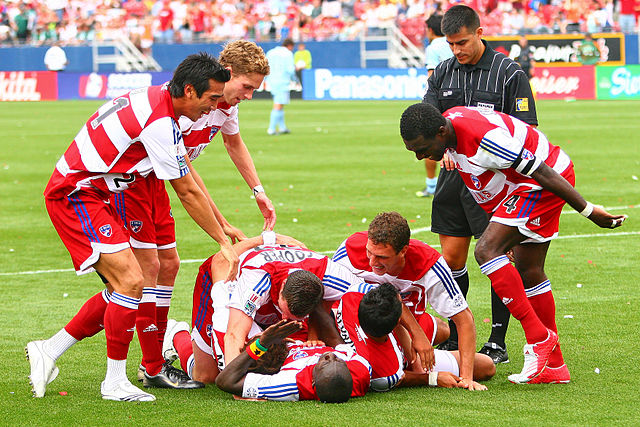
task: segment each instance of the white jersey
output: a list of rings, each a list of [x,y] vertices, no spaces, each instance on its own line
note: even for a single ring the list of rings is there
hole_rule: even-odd
[[[224,135],[234,135],[239,133],[238,106],[229,106],[229,105],[223,102],[219,102],[217,108],[206,115],[201,117],[195,122],[184,116],[180,117],[179,122],[180,128],[183,134],[184,143],[190,160],[194,161],[220,130]]]

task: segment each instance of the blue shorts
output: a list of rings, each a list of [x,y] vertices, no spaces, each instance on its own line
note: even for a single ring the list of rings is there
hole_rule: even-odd
[[[290,103],[290,92],[288,89],[286,90],[271,91],[271,93],[273,97],[273,102],[276,104],[286,105]]]

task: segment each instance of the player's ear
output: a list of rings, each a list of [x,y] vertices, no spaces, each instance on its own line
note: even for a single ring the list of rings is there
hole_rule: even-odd
[[[476,29],[476,34],[478,37],[482,37],[483,33],[483,28],[484,27],[480,26]]]

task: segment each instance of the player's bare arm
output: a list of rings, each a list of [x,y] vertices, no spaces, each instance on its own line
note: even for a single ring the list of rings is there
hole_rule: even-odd
[[[595,206],[587,202],[569,182],[546,164],[542,163],[531,175],[542,187],[552,192],[564,200],[577,211],[581,213],[601,228],[615,228],[621,226],[628,215],[611,215],[601,207]]]
[[[220,251],[229,264],[227,280],[234,280],[237,275],[239,261],[238,257],[233,250],[230,243],[216,219],[205,196],[196,183],[191,174],[188,174],[180,178],[169,181],[184,207],[197,224],[209,235],[220,244]]]
[[[243,352],[231,362],[227,364],[226,368],[216,377],[216,384],[221,390],[238,395],[242,395],[244,382],[248,369],[254,361],[247,352]],[[280,342],[285,338],[301,328],[301,322],[281,320],[268,328],[262,333],[259,339],[262,346],[268,348],[272,345]]]
[[[229,308],[229,318],[227,331],[224,338],[224,352],[225,364],[226,366],[240,354],[244,346],[252,324],[252,318],[236,308]]]
[[[416,356],[420,356],[420,361],[422,368],[425,372],[431,370],[435,364],[435,358],[432,346],[424,332],[409,309],[403,303],[402,314],[400,318],[400,324],[405,327],[412,337],[411,344],[411,363],[415,362]]]
[[[467,308],[451,317],[458,331],[458,340],[460,355],[460,386],[472,390],[477,390],[476,385],[480,385],[473,381],[474,362],[476,341],[476,335],[474,318],[469,308]]]
[[[246,235],[239,229],[228,222],[215,203],[212,198],[199,174],[193,166],[189,159],[186,156],[185,159],[196,183],[205,195],[218,222],[221,226],[225,234],[230,238],[232,243],[246,239]]]
[[[251,156],[240,134],[228,135],[223,133],[222,136],[225,147],[231,159],[249,187],[253,189],[260,185],[260,181]],[[274,206],[264,191],[255,193],[256,202],[265,220],[263,230],[273,230],[276,220],[276,215]]]

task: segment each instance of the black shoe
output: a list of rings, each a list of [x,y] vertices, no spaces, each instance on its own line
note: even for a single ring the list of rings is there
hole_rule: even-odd
[[[493,361],[495,365],[502,363],[509,363],[509,359],[508,354],[506,349],[492,342],[488,342],[484,344],[484,345],[478,353],[484,354],[489,356]]]
[[[151,376],[145,371],[143,382],[144,387],[168,388],[179,389],[196,389],[205,387],[205,384],[201,382],[193,380],[183,371],[172,366],[169,362],[165,362],[162,366],[161,370],[156,376]]]
[[[454,351],[458,350],[458,342],[453,340],[447,340],[441,343],[436,347],[438,350],[449,351]]]

